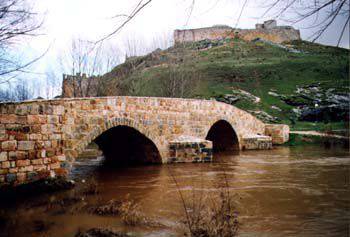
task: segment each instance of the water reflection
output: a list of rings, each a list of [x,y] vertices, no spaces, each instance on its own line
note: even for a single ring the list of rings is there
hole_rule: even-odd
[[[72,173],[72,177],[79,183],[84,179],[94,178],[98,184],[100,192],[97,196],[90,196],[80,202],[89,203],[104,203],[112,199],[122,199],[128,194],[141,205],[144,213],[162,222],[167,228],[131,228],[123,225],[117,217],[101,217],[83,212],[50,210],[39,204],[46,200],[59,200],[76,195],[73,190],[29,199],[11,208],[5,209],[11,221],[1,228],[0,236],[36,236],[38,232],[33,225],[34,220],[44,220],[47,225],[43,236],[72,236],[81,228],[85,229],[98,226],[111,226],[122,230],[133,231],[148,236],[160,236],[179,235],[178,228],[179,222],[183,216],[183,208],[179,199],[178,190],[172,179],[175,176],[179,188],[188,201],[194,193],[208,194],[217,192],[221,187],[229,186],[229,190],[235,195],[235,204],[239,212],[239,219],[241,224],[240,236],[348,236],[350,219],[350,188],[349,184],[350,162],[349,151],[342,149],[327,149],[311,146],[307,147],[283,147],[270,151],[246,151],[238,154],[224,153],[215,156],[215,163],[143,166],[126,168],[105,167],[100,165],[102,161],[100,158],[78,160]]]

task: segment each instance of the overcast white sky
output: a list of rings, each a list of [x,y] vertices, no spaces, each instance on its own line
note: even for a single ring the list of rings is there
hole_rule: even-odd
[[[34,11],[38,12],[44,19],[44,25],[41,31],[43,35],[28,40],[21,50],[23,53],[23,57],[32,57],[43,52],[49,47],[49,51],[41,61],[32,68],[37,74],[44,73],[51,67],[57,70],[58,58],[60,54],[69,48],[72,38],[82,38],[92,40],[96,40],[111,32],[120,21],[120,18],[112,19],[112,16],[119,14],[128,14],[139,0],[35,0]],[[232,26],[236,26],[238,16],[244,2],[244,0],[197,0],[191,16],[188,21],[189,12],[192,0],[153,0],[139,15],[118,34],[110,39],[111,43],[117,45],[122,51],[124,39],[138,39],[147,44],[160,35],[171,35],[174,29],[193,28],[209,26],[216,24],[223,24]],[[237,26],[240,28],[254,28],[256,23],[269,19],[269,17],[259,18],[264,11],[260,4],[262,0],[250,0],[247,5]],[[333,45],[337,43],[336,33],[340,31],[340,24],[336,24],[318,41],[322,43]],[[309,30],[304,29],[308,24],[305,22],[295,26],[297,28],[301,28],[301,34],[304,40],[313,33]],[[341,46],[349,48],[349,33],[342,40]],[[121,59],[125,56],[121,54]],[[284,21],[279,23],[283,25]]]

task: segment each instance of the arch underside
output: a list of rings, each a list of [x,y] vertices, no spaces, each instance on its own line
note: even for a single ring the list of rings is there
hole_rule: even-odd
[[[230,123],[225,120],[219,120],[213,124],[210,128],[207,134],[206,139],[207,140],[209,140],[213,142],[213,151],[215,152],[228,151],[234,151],[239,150],[239,141],[238,136],[236,132],[233,128]]]
[[[105,157],[107,163],[116,165],[121,166],[129,165],[150,164],[161,163],[162,161],[160,154],[155,144],[148,138],[143,134],[134,128],[124,125],[120,125],[109,129],[97,137],[94,141],[99,147],[102,151]]]
[[[122,165],[134,164],[163,163],[164,149],[161,149],[157,139],[150,128],[141,124],[130,118],[122,117],[116,117],[111,119],[110,119],[103,124],[94,126],[91,130],[89,130],[83,138],[77,139],[77,143],[72,150],[66,150],[65,155],[71,162],[81,154],[90,143],[94,142],[97,144],[104,154],[106,161]],[[129,152],[126,148],[130,149]]]

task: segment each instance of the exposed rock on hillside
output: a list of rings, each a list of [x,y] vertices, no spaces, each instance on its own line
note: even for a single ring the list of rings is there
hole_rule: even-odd
[[[290,95],[278,95],[286,104],[296,107],[294,111],[300,121],[325,121],[329,122],[334,121],[340,121],[349,119],[349,114],[350,94],[345,92],[347,88],[333,88],[323,89],[320,82],[315,84],[305,86],[297,87],[294,94]]]

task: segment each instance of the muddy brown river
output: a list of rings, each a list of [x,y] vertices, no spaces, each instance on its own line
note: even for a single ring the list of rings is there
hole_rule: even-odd
[[[73,236],[80,230],[85,230],[94,227],[111,227],[124,232],[132,233],[136,236],[183,236],[181,229],[184,216],[183,206],[179,196],[179,190],[188,202],[193,195],[212,195],[225,186],[233,196],[240,224],[238,236],[349,236],[350,220],[350,157],[348,149],[338,148],[327,149],[317,146],[300,146],[298,147],[281,147],[268,151],[248,151],[237,154],[216,154],[213,163],[144,166],[124,168],[106,167],[102,158],[86,158],[77,160],[71,175],[79,187],[93,178],[98,186],[99,193],[95,195],[81,195],[75,189],[42,195],[36,195],[1,206],[1,214],[5,217],[0,224],[0,236],[48,236],[52,237]],[[133,227],[125,225],[118,216],[100,216],[89,213],[82,207],[107,203],[110,199],[123,200],[126,196],[140,204],[143,213],[161,224],[160,226],[141,226]],[[173,181],[172,176],[176,179],[177,185]]]

